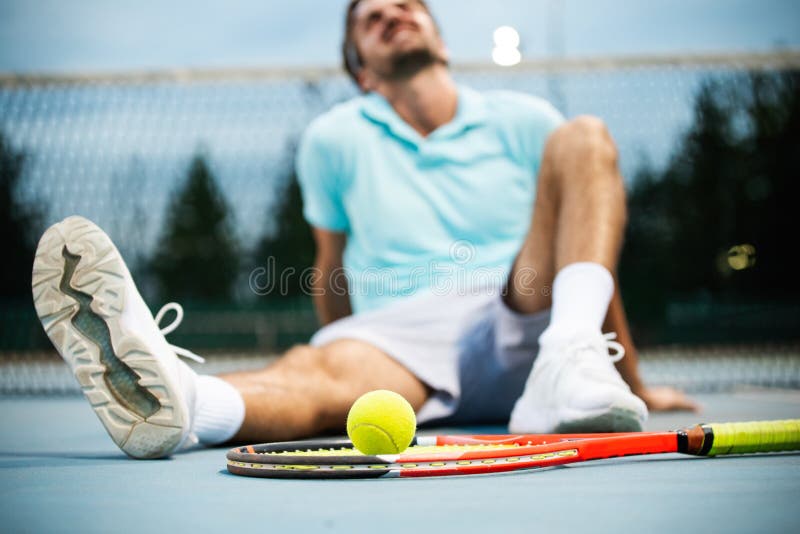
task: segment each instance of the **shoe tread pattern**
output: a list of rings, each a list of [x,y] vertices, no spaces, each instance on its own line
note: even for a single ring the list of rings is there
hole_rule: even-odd
[[[120,319],[124,309],[127,268],[110,239],[93,223],[80,217],[70,217],[47,230],[39,242],[34,262],[32,286],[35,307],[47,334],[73,372],[83,392],[114,441],[125,452],[134,457],[155,457],[167,454],[178,446],[183,437],[184,417],[180,406],[176,406],[177,392],[162,378],[165,373],[144,342],[136,336],[124,331]],[[100,318],[107,328],[105,335],[100,333],[104,328],[92,328],[88,335],[73,323],[82,304],[61,289],[67,263],[65,254],[80,258],[68,283],[71,289],[91,297],[90,306],[94,326]],[[103,335],[110,339],[110,355],[121,364],[109,379],[109,365],[103,363]],[[125,379],[117,382],[120,371],[128,375]]]

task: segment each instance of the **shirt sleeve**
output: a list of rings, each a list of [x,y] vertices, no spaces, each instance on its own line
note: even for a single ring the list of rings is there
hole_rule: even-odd
[[[539,169],[547,139],[549,135],[565,122],[564,116],[551,104],[547,100],[522,93],[503,92],[503,111],[512,131],[511,140],[512,149],[522,164],[529,168],[536,175]]]
[[[547,139],[555,130],[565,122],[564,116],[551,104],[545,100],[528,96],[527,114],[528,121],[526,121],[523,148],[529,161],[535,161],[537,170],[543,155]]]
[[[344,232],[350,228],[342,200],[340,160],[341,156],[340,149],[334,141],[328,139],[319,123],[312,123],[302,137],[296,157],[296,168],[303,201],[303,214],[307,221],[313,226],[333,231]]]

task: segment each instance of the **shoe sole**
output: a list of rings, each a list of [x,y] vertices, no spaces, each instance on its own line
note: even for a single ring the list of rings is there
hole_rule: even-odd
[[[186,433],[184,429],[188,418],[182,397],[157,358],[152,354],[143,340],[123,327],[121,319],[125,306],[125,278],[130,276],[121,256],[107,235],[91,222],[80,217],[70,217],[48,229],[42,237],[37,248],[33,269],[32,288],[36,311],[49,338],[71,369],[88,401],[115,443],[127,454],[136,458],[150,458],[166,456],[180,444]]]
[[[575,420],[560,423],[554,430],[555,433],[592,433],[615,432],[638,432],[642,430],[642,426],[639,415],[633,410],[623,408],[614,407],[597,415]]]

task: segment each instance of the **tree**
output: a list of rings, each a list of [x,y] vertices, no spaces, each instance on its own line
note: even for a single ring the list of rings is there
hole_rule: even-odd
[[[758,236],[758,279],[750,280],[747,291],[797,297],[800,292],[800,279],[797,275],[797,268],[800,257],[796,244],[796,206],[800,193],[800,94],[800,71],[792,71],[779,76],[762,74],[751,79],[751,97],[747,110],[748,121],[752,124],[752,134],[744,140],[745,161],[743,166],[748,179],[743,193],[759,209],[750,213],[746,223]]]
[[[719,302],[743,302],[761,299],[797,297],[800,283],[793,273],[798,254],[793,246],[794,214],[800,171],[800,88],[798,72],[781,73],[760,73],[704,83],[696,95],[693,124],[679,140],[678,148],[661,172],[644,165],[639,171],[629,198],[630,214],[625,246],[620,263],[621,282],[632,320],[645,330],[664,320],[669,302],[678,299],[691,299],[701,295]],[[751,268],[738,271],[730,267],[726,256],[730,247],[745,243],[755,246],[756,259]]]
[[[274,220],[267,221],[267,228],[255,247],[254,254],[254,263],[260,267],[265,268],[268,279],[262,281],[263,286],[270,286],[270,291],[264,291],[265,298],[279,298],[283,296],[298,296],[307,294],[308,283],[301,278],[305,270],[313,265],[314,257],[314,245],[310,227],[303,215],[303,205],[301,192],[296,173],[293,166],[281,185],[277,200]],[[295,148],[289,150],[290,161],[294,161]]]
[[[162,299],[209,300],[231,300],[240,262],[238,246],[231,228],[229,208],[204,157],[197,154],[190,164],[185,184],[174,196],[167,209],[165,228],[150,263],[150,269],[153,273]]]
[[[0,295],[5,298],[29,298],[31,289],[31,273],[35,250],[42,223],[42,213],[32,202],[26,203],[19,198],[19,188],[27,156],[21,151],[15,150],[6,136],[0,131],[0,224],[3,229],[3,253],[2,270],[0,276]]]

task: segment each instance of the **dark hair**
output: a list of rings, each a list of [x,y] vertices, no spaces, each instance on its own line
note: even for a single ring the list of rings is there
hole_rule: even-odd
[[[345,26],[345,32],[342,44],[342,49],[343,67],[354,81],[358,84],[357,75],[361,68],[361,56],[353,38],[353,15],[356,8],[363,0],[350,0],[346,11]],[[418,3],[430,14],[430,10],[424,0],[414,0]]]

